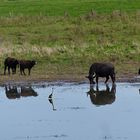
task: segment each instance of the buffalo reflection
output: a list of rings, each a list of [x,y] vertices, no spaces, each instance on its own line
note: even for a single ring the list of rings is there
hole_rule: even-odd
[[[29,87],[23,87],[22,85],[21,90],[21,96],[23,97],[34,96],[34,97],[38,96],[37,92],[35,92],[33,88],[31,86]]]
[[[91,96],[90,97],[91,102],[96,105],[98,106],[102,105],[111,104],[115,101],[116,95],[115,97],[116,90],[116,86],[117,85],[113,84],[111,90],[107,84],[106,85],[106,89],[100,90],[99,89],[98,85],[97,87],[96,85],[96,89],[95,91],[94,87],[91,87],[89,92],[87,92],[87,95]]]
[[[8,99],[13,99],[20,98],[20,95],[16,86],[5,86],[5,92]]]
[[[11,85],[7,86],[6,84],[5,89],[5,93],[7,98],[10,99],[16,99],[22,97],[34,96],[34,97],[38,96],[37,92],[35,92],[33,88],[31,86],[27,87],[19,86],[21,87],[13,86],[9,86]]]

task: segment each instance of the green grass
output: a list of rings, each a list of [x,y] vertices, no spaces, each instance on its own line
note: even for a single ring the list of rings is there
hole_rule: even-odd
[[[0,66],[2,73],[4,59],[8,56],[15,57],[18,59],[34,59],[38,61],[38,65],[34,68],[34,74],[44,77],[44,75],[73,75],[75,76],[80,75],[85,75],[88,71],[89,66],[94,62],[100,61],[101,62],[112,62],[116,67],[118,74],[127,73],[131,73],[135,74],[140,65],[140,10],[139,12],[140,5],[140,1],[136,0],[73,0],[69,1],[59,0],[27,0],[0,0]]]
[[[114,10],[131,11],[129,12],[134,11],[140,8],[140,1],[138,0],[71,0],[69,1],[63,0],[22,0],[0,0],[0,16],[19,15],[37,15],[42,14],[40,15],[55,16],[62,16],[66,11],[69,15],[73,16],[77,16],[85,14],[91,10],[91,9],[101,13],[110,12],[111,12]]]

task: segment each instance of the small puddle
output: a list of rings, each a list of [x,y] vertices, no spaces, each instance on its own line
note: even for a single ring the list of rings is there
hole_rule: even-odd
[[[0,87],[0,127],[1,133],[0,138],[3,140],[47,140],[45,139],[52,140],[56,139],[59,140],[63,139],[70,140],[126,140],[139,139],[140,136],[139,131],[140,122],[139,124],[140,112],[139,113],[140,100],[140,83],[117,83],[116,85],[100,83],[98,87],[96,85],[90,88],[88,83],[83,83],[40,83],[42,84],[25,85],[27,86],[19,85],[7,85]]]

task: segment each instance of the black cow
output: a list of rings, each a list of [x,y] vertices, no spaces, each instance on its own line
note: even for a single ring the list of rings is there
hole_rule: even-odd
[[[140,70],[139,68],[138,74],[140,75]]]
[[[95,84],[94,79],[95,78],[96,78],[96,82],[98,85],[98,78],[101,77],[106,77],[106,81],[105,82],[106,84],[109,79],[109,77],[111,77],[113,84],[115,81],[115,69],[113,65],[109,63],[93,63],[90,68],[89,71],[89,75],[85,77],[89,79],[90,83],[91,84]]]
[[[113,84],[111,90],[107,84],[106,85],[106,89],[100,90],[99,89],[97,85],[96,90],[93,89],[95,88],[91,88],[89,92],[86,93],[89,95],[90,95],[90,99],[92,103],[98,106],[101,105],[111,104],[115,101],[116,97],[115,95],[116,91],[116,86],[117,85]]]
[[[13,58],[7,57],[4,62],[4,76],[6,74],[6,70],[8,66],[8,73],[10,76],[10,69],[12,69],[12,74],[15,74],[16,72],[16,68],[18,64],[19,64],[17,59]]]
[[[32,68],[37,62],[33,60],[34,61],[28,60],[20,60],[19,63],[21,76],[22,74],[26,75],[24,70],[27,69],[28,69],[28,74],[29,76]]]

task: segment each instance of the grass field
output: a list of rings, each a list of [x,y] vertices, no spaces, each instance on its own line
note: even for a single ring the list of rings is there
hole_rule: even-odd
[[[0,0],[0,55],[1,73],[3,73],[3,61],[8,56],[15,57],[19,59],[34,59],[38,61],[38,65],[34,69],[32,79],[34,75],[39,75],[38,77],[46,78],[55,76],[64,79],[68,77],[68,75],[75,77],[84,77],[88,72],[89,65],[95,62],[112,62],[116,67],[118,75],[130,74],[135,76],[140,65],[140,0],[70,0],[72,1],[57,0]]]
[[[62,16],[66,11],[69,15],[73,16],[77,16],[82,15],[88,13],[91,9],[96,11],[100,13],[109,13],[115,10],[128,11],[132,12],[140,8],[140,1],[138,0],[67,0],[69,1],[63,0],[0,0],[0,15],[3,16],[16,15],[37,15],[41,14],[47,16]]]

